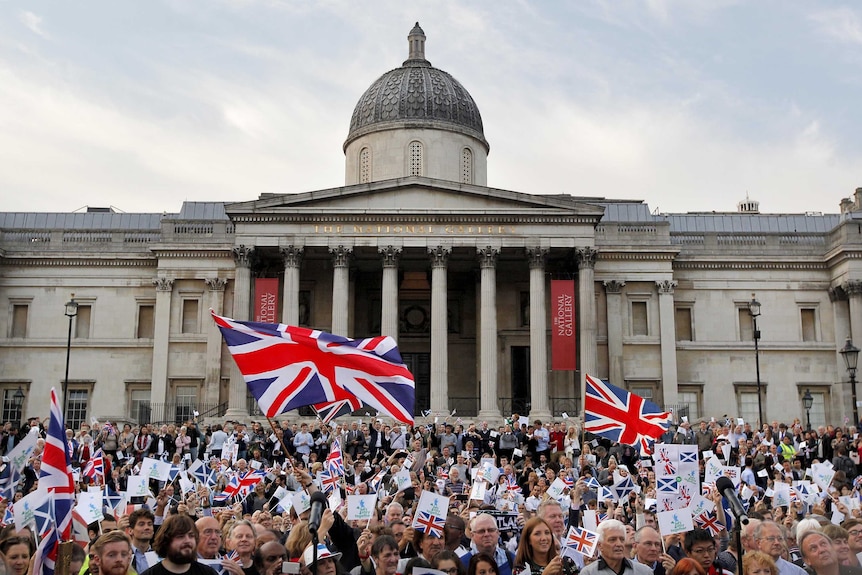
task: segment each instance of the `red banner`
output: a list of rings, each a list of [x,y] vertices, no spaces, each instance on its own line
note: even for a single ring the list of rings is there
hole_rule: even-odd
[[[576,370],[576,343],[575,280],[551,280],[551,287],[552,370]]]
[[[278,288],[279,280],[276,278],[255,278],[254,306],[253,310],[254,316],[254,321],[268,323],[281,323],[277,316],[278,312]]]

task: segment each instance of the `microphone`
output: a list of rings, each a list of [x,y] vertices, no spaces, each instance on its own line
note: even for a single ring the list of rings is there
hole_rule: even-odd
[[[310,513],[308,521],[308,530],[312,535],[316,535],[319,528],[323,512],[327,508],[328,504],[326,496],[321,491],[317,491],[312,494],[310,499],[311,503],[310,509]]]
[[[715,484],[716,488],[729,502],[732,513],[741,524],[748,524],[749,520],[741,501],[738,496],[732,481],[726,477],[721,476],[717,479]]]

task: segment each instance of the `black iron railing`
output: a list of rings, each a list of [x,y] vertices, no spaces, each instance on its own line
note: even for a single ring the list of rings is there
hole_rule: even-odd
[[[139,424],[180,424],[194,418],[194,413],[198,411],[198,418],[223,416],[227,408],[227,403],[215,404],[194,404],[183,402],[175,402],[155,403],[143,402],[138,405],[137,413],[132,413],[131,417]]]

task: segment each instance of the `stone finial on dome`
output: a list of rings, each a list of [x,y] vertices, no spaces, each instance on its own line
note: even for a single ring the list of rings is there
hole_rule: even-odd
[[[425,43],[426,37],[424,32],[417,21],[415,25],[408,35],[409,53],[408,58],[403,65],[417,64],[430,66],[430,64],[425,58]]]

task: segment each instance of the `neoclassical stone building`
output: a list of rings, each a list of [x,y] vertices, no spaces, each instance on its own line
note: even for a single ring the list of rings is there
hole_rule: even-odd
[[[72,330],[67,411],[71,424],[91,419],[166,421],[199,413],[249,418],[255,409],[207,310],[239,319],[257,318],[255,295],[267,284],[274,319],[357,338],[384,333],[394,336],[417,381],[417,408],[493,420],[513,410],[541,418],[580,414],[584,373],[600,376],[693,418],[727,415],[758,419],[757,371],[750,302],[753,292],[763,308],[757,320],[761,401],[766,420],[806,418],[800,399],[807,389],[813,395],[812,424],[841,421],[852,414],[850,384],[839,352],[848,336],[862,343],[862,188],[834,214],[760,214],[755,201],[741,201],[738,213],[651,214],[647,203],[570,195],[535,195],[487,187],[488,145],[478,107],[462,84],[425,60],[425,35],[418,25],[410,31],[408,60],[375,81],[358,100],[344,146],[345,186],[296,194],[269,194],[236,203],[185,202],[178,213],[130,214],[94,209],[81,213],[0,213],[0,301],[8,312],[0,316],[0,396],[3,420],[46,414],[49,388],[62,386],[65,376],[68,328]],[[552,370],[551,280],[574,281],[576,329],[575,371]],[[73,293],[79,308],[71,321],[62,310]],[[20,388],[26,397],[19,413],[14,396]]]

